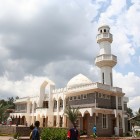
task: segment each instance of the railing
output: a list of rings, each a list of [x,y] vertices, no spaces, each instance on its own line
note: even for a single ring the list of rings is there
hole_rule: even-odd
[[[22,102],[28,102],[26,101],[30,98],[28,97],[24,97],[22,98],[17,99],[13,102],[15,103]]]
[[[114,55],[103,54],[98,56],[97,55],[95,62],[96,62],[104,60],[112,60],[116,62],[117,62],[117,57]]]
[[[93,83],[80,86],[68,88],[61,89],[57,89],[54,91],[52,92],[55,93],[61,93],[63,90],[63,93],[68,94],[72,92],[81,92],[79,91],[94,89],[99,88],[111,91],[116,92],[122,92],[122,89],[117,87],[112,87],[108,85],[105,85],[101,83],[96,82],[98,83]],[[116,60],[115,56],[112,55],[113,59]]]
[[[27,113],[27,110],[15,110],[15,113]]]
[[[103,34],[98,34],[96,37],[97,40],[104,38],[108,38],[113,39],[112,34],[108,33],[101,33]]]
[[[48,112],[49,109],[47,108],[36,108],[36,113],[41,113]]]
[[[85,104],[75,105],[71,105],[71,107],[76,108],[86,108],[95,107],[96,106],[97,108],[98,104],[97,103],[94,103],[90,104]]]
[[[101,83],[94,83],[90,84],[82,86],[70,88],[67,90],[67,93],[75,92],[79,92],[85,90],[95,89],[98,88],[111,91],[118,92],[122,92],[122,89],[117,87],[112,87],[109,85],[105,85]]]

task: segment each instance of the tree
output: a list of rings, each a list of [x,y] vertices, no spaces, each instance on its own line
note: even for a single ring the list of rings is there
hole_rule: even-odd
[[[131,108],[127,108],[127,113],[128,113],[130,118],[134,116],[133,113],[132,109]]]
[[[68,106],[67,108],[66,106],[65,112],[67,115],[72,124],[75,125],[73,124],[77,121],[79,110],[79,108],[74,108],[70,106]]]
[[[136,116],[140,116],[140,107],[136,113],[135,111],[136,115]]]
[[[0,99],[0,122],[5,121],[6,121],[9,116],[9,113],[6,111],[9,109],[14,109],[15,108],[14,99],[13,97],[6,98],[9,99],[7,101],[2,99],[1,101]]]
[[[19,96],[16,96],[15,99],[19,99]]]

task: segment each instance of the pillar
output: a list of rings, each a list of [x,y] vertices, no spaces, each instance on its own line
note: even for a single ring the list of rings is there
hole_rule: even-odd
[[[63,123],[62,127],[67,127],[66,124],[66,117],[67,116],[63,115]]]

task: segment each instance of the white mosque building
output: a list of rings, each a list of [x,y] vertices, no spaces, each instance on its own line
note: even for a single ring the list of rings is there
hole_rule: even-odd
[[[117,63],[117,57],[111,53],[111,44],[113,40],[113,36],[110,32],[110,28],[108,25],[104,25],[100,27],[98,27],[97,42],[100,48],[100,54],[96,57],[95,62],[96,66],[100,68],[101,74],[100,72],[101,82],[93,82],[85,76],[81,74],[79,74],[71,79],[64,88],[58,89],[55,88],[55,83],[48,79],[46,81],[42,81],[42,85],[40,87],[40,93],[35,97],[30,97],[20,98],[15,101],[16,108],[14,113],[11,113],[10,116],[15,124],[18,120],[19,125],[24,125],[27,121],[28,126],[32,124],[37,120],[39,120],[41,124],[41,127],[69,127],[70,123],[68,118],[64,112],[65,108],[69,105],[73,107],[79,107],[78,126],[78,130],[86,130],[88,134],[92,134],[92,126],[96,125],[98,132],[98,136],[111,136],[115,134],[121,135],[127,132],[127,117],[126,112],[128,99],[122,91],[122,88],[116,87],[113,86],[113,78],[112,69]],[[49,89],[46,94],[46,87],[50,88]],[[118,130],[114,133],[114,127]]]

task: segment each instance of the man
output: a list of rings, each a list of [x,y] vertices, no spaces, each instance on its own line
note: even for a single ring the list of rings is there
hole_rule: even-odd
[[[93,136],[96,137],[97,137],[97,132],[96,134],[97,128],[96,130],[96,126],[95,124],[92,130],[93,130]]]
[[[35,122],[35,127],[32,132],[32,140],[40,140],[39,130],[40,122],[38,121]]]
[[[69,130],[67,136],[68,140],[79,140],[79,135],[78,131],[76,127],[77,127],[77,123],[74,123],[73,125],[74,127]]]

